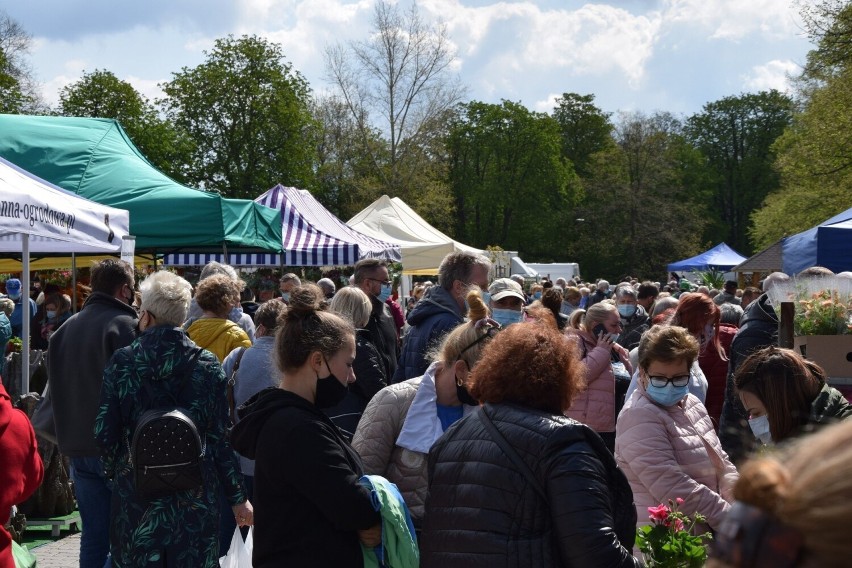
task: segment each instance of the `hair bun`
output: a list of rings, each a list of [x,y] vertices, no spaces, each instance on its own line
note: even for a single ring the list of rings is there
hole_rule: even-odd
[[[301,319],[315,314],[323,309],[323,304],[324,296],[321,290],[318,286],[311,284],[304,284],[292,290],[289,300],[289,308],[286,315],[287,319]]]
[[[734,495],[736,499],[752,505],[770,513],[774,513],[787,492],[790,484],[790,477],[786,468],[777,459],[767,458],[747,462],[741,469],[739,481],[735,486]]]

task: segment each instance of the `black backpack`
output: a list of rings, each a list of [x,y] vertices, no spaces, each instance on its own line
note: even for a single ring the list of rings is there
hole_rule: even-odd
[[[181,407],[174,396],[169,395],[173,400],[173,405],[154,407],[143,412],[133,432],[132,441],[129,445],[129,462],[134,474],[134,485],[137,493],[148,498],[164,497],[179,491],[196,489],[203,484],[202,463],[207,443],[203,443],[197,426],[187,409]],[[182,378],[182,383],[175,392],[180,393],[191,376],[202,349],[198,349],[190,361]],[[151,405],[157,401],[149,380],[143,379],[141,384]]]

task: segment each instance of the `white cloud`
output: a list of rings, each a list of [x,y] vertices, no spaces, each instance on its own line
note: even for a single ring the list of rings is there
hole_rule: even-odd
[[[432,16],[442,18],[459,47],[459,56],[468,62],[486,59],[488,74],[503,74],[503,81],[514,82],[518,77],[507,79],[507,75],[543,73],[562,73],[572,76],[617,73],[625,77],[630,88],[638,88],[643,77],[646,64],[653,53],[661,21],[659,13],[653,11],[638,17],[620,8],[603,4],[587,4],[575,10],[559,9],[543,9],[533,2],[499,3],[475,7],[463,6],[459,0],[425,0],[419,5]],[[463,65],[466,73],[478,73],[469,65]]]
[[[539,112],[543,112],[550,113],[556,105],[556,100],[561,97],[563,93],[551,93],[543,100],[536,101],[533,107],[535,111]]]
[[[801,71],[801,66],[790,60],[773,60],[763,65],[754,66],[750,74],[742,77],[744,86],[749,91],[759,91],[776,89],[782,92],[788,92],[790,89],[790,82],[789,77],[795,75]]]
[[[164,97],[164,92],[160,89],[159,84],[167,81],[169,79],[146,79],[132,75],[131,75],[120,78],[129,83],[141,94],[153,103],[156,99]]]
[[[711,38],[738,41],[756,33],[771,39],[783,38],[801,32],[800,19],[796,11],[794,2],[790,0],[666,0],[667,7],[663,10],[665,22],[672,27],[686,25],[698,25],[707,29]]]

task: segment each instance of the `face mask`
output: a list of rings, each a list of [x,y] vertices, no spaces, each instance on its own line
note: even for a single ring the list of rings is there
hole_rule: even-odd
[[[377,300],[383,304],[390,296],[392,291],[392,284],[382,284],[380,292],[377,297]]]
[[[617,342],[620,336],[620,333],[610,333],[609,335],[613,343]]]
[[[461,386],[457,378],[457,396],[460,402],[466,405],[473,406],[478,406],[479,402],[471,396],[467,389],[465,385],[461,384]]]
[[[289,302],[290,298],[290,293],[288,292],[283,292],[281,296],[282,300],[286,302]]]
[[[492,318],[496,321],[503,327],[516,323],[522,322],[522,312],[510,309],[494,309],[492,312]]]
[[[757,418],[749,418],[748,423],[755,437],[761,441],[765,445],[772,443],[770,428],[767,415],[762,416]]]
[[[533,298],[536,300],[540,300],[542,296],[542,292],[536,292],[533,294]]]
[[[8,297],[14,301],[16,301],[20,299],[21,297],[21,293],[10,293],[9,292]]]
[[[688,385],[681,387],[676,387],[671,383],[667,383],[666,387],[655,387],[649,382],[646,388],[647,393],[650,398],[661,406],[668,407],[675,405],[688,394]]]
[[[487,307],[488,305],[489,307],[491,300],[491,294],[488,292],[484,292],[482,293],[483,301]]]
[[[628,318],[634,315],[637,309],[636,305],[628,304],[621,304],[617,306],[617,308],[620,315],[625,318]]]
[[[52,319],[56,317],[57,313],[57,312],[53,310],[49,310],[45,312],[48,319]]]
[[[328,408],[335,406],[343,400],[349,390],[347,385],[342,384],[331,371],[326,360],[326,365],[329,369],[329,376],[322,378],[317,375],[315,406],[321,409]]]

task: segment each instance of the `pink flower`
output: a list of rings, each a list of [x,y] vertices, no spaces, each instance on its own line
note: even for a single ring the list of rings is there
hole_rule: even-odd
[[[684,524],[682,520],[680,519],[675,519],[674,522],[674,527],[675,531],[683,531],[684,529]]]
[[[660,522],[665,522],[669,516],[670,510],[668,507],[661,503],[658,507],[648,507],[649,519],[659,523]]]
[[[684,499],[679,497],[677,497],[675,501],[676,501],[677,505],[681,505],[684,503]]]

